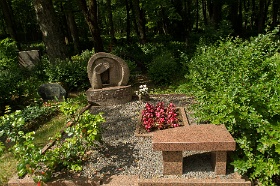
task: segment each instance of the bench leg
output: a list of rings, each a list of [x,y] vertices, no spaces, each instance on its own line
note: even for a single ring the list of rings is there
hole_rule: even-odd
[[[163,174],[166,175],[182,175],[183,171],[183,158],[182,151],[164,151],[162,152],[163,158]]]
[[[217,151],[215,152],[211,152],[212,160],[212,164],[216,174],[219,175],[225,175],[226,173],[227,154],[227,152],[225,151]]]

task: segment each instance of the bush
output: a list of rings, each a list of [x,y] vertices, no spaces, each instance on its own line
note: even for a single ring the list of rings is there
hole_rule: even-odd
[[[7,38],[0,41],[0,70],[13,68],[18,65],[17,60],[17,51],[16,42],[9,38]]]
[[[91,52],[87,50],[80,55],[74,56],[73,55],[72,60],[66,60],[58,61],[54,64],[52,64],[47,61],[48,65],[45,70],[49,82],[59,82],[63,84],[63,85],[65,89],[66,87],[67,91],[79,90],[85,90],[85,89],[90,87],[90,84],[87,73],[87,67],[88,61],[92,55],[92,52]]]
[[[134,65],[130,69],[130,73],[133,75],[137,74],[139,69],[141,71],[146,71],[145,62],[146,61],[148,60],[146,55],[143,52],[139,46],[135,45],[121,45],[123,46],[118,46],[113,48],[112,54],[113,54],[121,58],[125,61]],[[131,67],[130,65],[129,67]]]
[[[172,80],[173,82],[178,76],[179,67],[171,53],[168,51],[164,51],[166,52],[162,52],[160,55],[156,56],[148,66],[148,75],[153,82],[158,85],[164,85],[171,84]]]
[[[31,73],[25,69],[21,69],[18,64],[17,51],[15,42],[10,39],[5,39],[0,42],[0,85],[1,83],[0,92],[0,114],[4,109],[5,105],[11,105],[12,108],[17,107],[21,105],[27,104],[27,102],[37,96],[37,88],[40,83],[39,79]]]
[[[186,76],[190,82],[198,103],[195,107],[196,113],[200,120],[207,121],[217,124],[224,123],[237,142],[237,150],[234,155],[234,160],[232,164],[239,173],[248,175],[251,180],[258,179],[261,184],[266,185],[276,185],[273,180],[280,176],[280,129],[279,125],[280,117],[280,90],[279,86],[280,82],[280,66],[279,41],[276,37],[278,30],[256,37],[244,42],[238,38],[222,40],[217,46],[201,46],[196,55],[190,62],[190,74]]]

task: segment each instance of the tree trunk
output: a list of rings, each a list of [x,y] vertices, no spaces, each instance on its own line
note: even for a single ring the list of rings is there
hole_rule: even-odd
[[[263,30],[264,25],[263,24],[264,14],[265,4],[265,0],[260,0],[259,5],[258,24],[257,23],[258,27],[258,33],[262,32]]]
[[[56,58],[63,59],[67,58],[66,57],[66,47],[63,36],[58,23],[53,5],[52,0],[34,0],[34,5],[38,22],[43,35],[43,40],[45,44],[46,48],[46,51],[49,57],[50,61],[54,62]]]
[[[213,20],[213,13],[214,15],[213,10],[213,5],[214,7],[213,3],[214,5],[213,0],[207,0],[207,7],[209,15],[209,19],[211,23]]]
[[[72,10],[66,10],[65,15],[66,13],[67,22],[71,35],[74,47],[74,53],[77,54],[79,53],[80,47],[79,37],[78,33],[78,29],[76,24],[74,15]]]
[[[196,31],[198,31],[199,19],[199,7],[198,0],[196,0]]]
[[[205,27],[207,24],[208,26],[207,15],[207,4],[205,0],[202,0],[202,7],[203,17]]]
[[[277,26],[277,19],[279,8],[279,0],[273,0],[273,10],[272,21],[272,25],[273,27]]]
[[[127,18],[126,19],[127,23],[126,30],[126,35],[127,39],[126,37],[128,43],[130,42],[130,38],[131,26],[130,19],[131,21],[130,14],[130,10],[131,8],[129,3],[128,0],[125,0],[126,10],[126,14]]]
[[[247,30],[248,24],[248,11],[249,13],[250,2],[248,1],[249,2],[243,1],[244,10],[245,14],[244,19],[244,29]]]
[[[214,0],[213,3],[213,15],[212,20],[214,24],[215,28],[218,28],[219,24],[221,20],[221,14],[222,6],[222,2],[219,0]]]
[[[164,35],[168,35],[169,33],[168,28],[169,22],[168,24],[168,19],[165,12],[164,8],[161,6],[160,7],[160,11],[161,17],[160,15],[161,19],[162,25],[161,23],[162,30],[164,34]]]
[[[147,42],[146,41],[145,24],[144,22],[143,13],[141,13],[140,5],[139,4],[139,0],[132,0],[132,3],[135,15],[136,22],[138,30],[140,34],[140,41],[143,43]]]
[[[237,36],[239,32],[238,24],[237,21],[238,23],[238,5],[235,1],[231,1],[230,4],[230,20],[234,31]]]
[[[261,33],[264,29],[267,16],[268,8],[270,4],[271,1],[270,0],[266,1],[268,0],[260,0],[259,7],[258,25],[258,33]]]
[[[13,14],[11,8],[7,2],[6,0],[0,0],[0,6],[1,4],[4,19],[8,33],[12,39],[16,42],[17,46],[17,47],[20,51],[20,46],[17,35],[15,25],[16,25],[15,22]]]
[[[97,14],[98,16],[97,5],[97,1],[95,0],[90,0],[88,5],[87,6],[86,0],[78,0],[78,2],[82,11],[89,28],[90,31],[93,38],[94,47],[95,53],[104,51],[103,42],[101,38],[100,31],[98,23],[98,19]]]
[[[251,22],[251,30],[253,30],[257,28],[257,19],[256,16],[257,18],[256,14],[257,16],[257,11],[256,4],[255,0],[252,0],[252,7]]]
[[[239,10],[238,14],[238,18],[237,23],[238,27],[237,32],[239,35],[240,36],[242,37],[243,33],[243,25],[242,27],[243,19],[243,15],[242,11],[243,13],[242,6],[242,0],[239,0],[237,4],[239,5],[238,12]]]
[[[108,13],[108,15],[110,30],[111,42],[112,44],[116,43],[115,33],[113,20],[112,9],[111,4],[111,0],[106,0],[106,5]]]

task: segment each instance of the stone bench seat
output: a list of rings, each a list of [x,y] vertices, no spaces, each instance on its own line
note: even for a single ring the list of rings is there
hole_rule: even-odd
[[[233,138],[224,125],[202,124],[204,125],[195,125],[180,127],[164,130],[156,131],[153,136],[152,142],[154,151],[162,151],[163,159],[163,174],[168,175],[181,175],[183,172],[183,151],[210,151],[212,155],[212,164],[217,175],[221,175],[226,174],[227,151],[234,151],[236,147],[236,144]]]

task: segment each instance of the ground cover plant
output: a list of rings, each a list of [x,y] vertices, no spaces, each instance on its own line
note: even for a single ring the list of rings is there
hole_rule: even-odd
[[[215,45],[207,46],[200,46],[195,56],[189,63],[190,73],[186,76],[190,84],[183,87],[191,90],[196,99],[197,103],[195,106],[196,114],[201,120],[217,124],[225,124],[227,128],[236,140],[237,144],[237,150],[234,155],[234,160],[232,164],[239,173],[248,175],[251,180],[255,180],[262,185],[277,185],[276,181],[280,175],[280,109],[280,90],[279,86],[280,82],[280,62],[278,28],[272,32],[268,32],[252,38],[248,41],[244,41],[238,38],[229,38],[221,41]]]
[[[1,117],[0,134],[8,143],[13,143],[10,148],[18,162],[17,166],[18,176],[22,177],[27,173],[31,175],[36,182],[43,182],[47,181],[52,177],[54,172],[64,169],[75,171],[80,171],[82,164],[90,154],[92,145],[93,146],[101,139],[99,126],[104,120],[101,115],[93,115],[86,111],[82,114],[76,114],[77,110],[81,108],[80,98],[74,100],[70,99],[60,104],[44,104],[44,107],[50,108],[56,107],[66,116],[66,120],[63,121],[66,128],[64,136],[60,132],[51,137],[50,140],[55,140],[54,147],[44,152],[41,151],[42,145],[38,143],[38,139],[35,144],[36,131],[27,131],[23,130],[25,125],[26,125],[24,115],[20,110],[15,112],[7,113]],[[1,150],[3,150],[3,142],[1,145]]]

